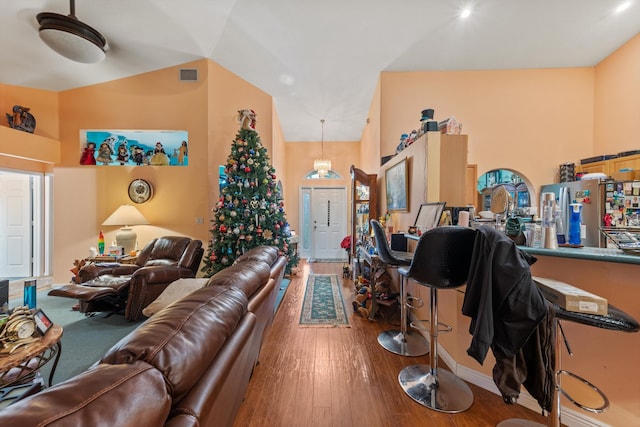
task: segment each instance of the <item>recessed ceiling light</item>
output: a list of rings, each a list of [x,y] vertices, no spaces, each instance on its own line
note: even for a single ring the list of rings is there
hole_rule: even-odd
[[[462,10],[460,14],[460,17],[464,19],[470,16],[471,14],[471,10],[470,8],[466,8]]]
[[[632,2],[633,1],[626,1],[622,3],[615,9],[615,13],[620,13],[627,9],[631,6]]]

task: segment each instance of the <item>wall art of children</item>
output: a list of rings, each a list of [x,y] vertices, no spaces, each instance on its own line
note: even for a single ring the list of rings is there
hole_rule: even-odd
[[[80,165],[128,166],[188,166],[188,132],[180,130],[80,130],[81,150]]]

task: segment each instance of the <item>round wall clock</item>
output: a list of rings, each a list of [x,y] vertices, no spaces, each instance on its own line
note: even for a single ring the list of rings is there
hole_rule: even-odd
[[[149,200],[152,196],[152,188],[149,182],[143,179],[134,179],[130,184],[128,189],[128,193],[129,197],[133,202],[138,204],[143,203]]]

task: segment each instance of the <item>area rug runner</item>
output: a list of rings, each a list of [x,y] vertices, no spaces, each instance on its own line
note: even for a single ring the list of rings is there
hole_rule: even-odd
[[[349,326],[348,317],[340,289],[338,278],[337,274],[310,274],[307,280],[300,319],[299,326],[321,326],[328,327]]]

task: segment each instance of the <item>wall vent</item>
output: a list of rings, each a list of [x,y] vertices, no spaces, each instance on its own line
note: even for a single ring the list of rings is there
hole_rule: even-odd
[[[180,73],[179,77],[180,81],[197,81],[198,79],[198,70],[196,69],[179,69]]]

